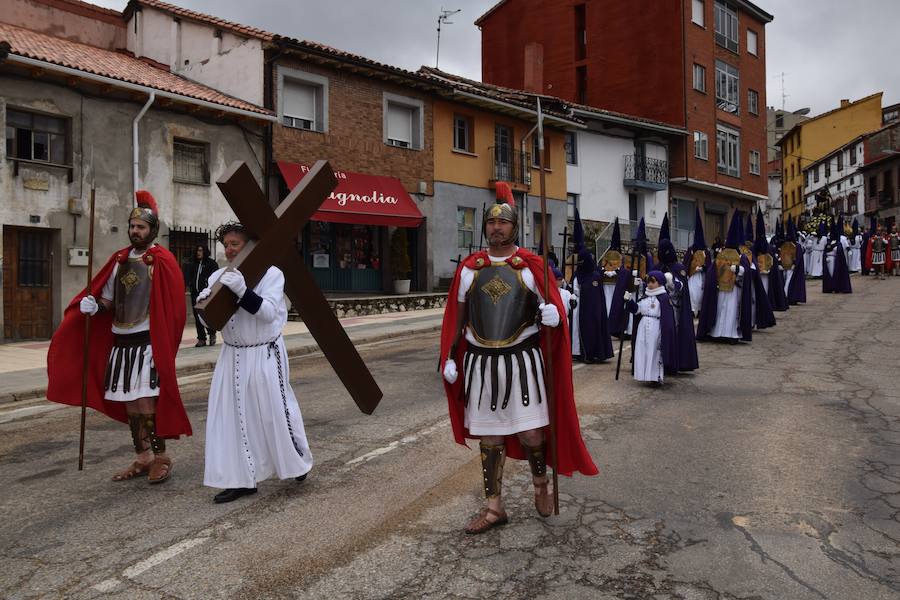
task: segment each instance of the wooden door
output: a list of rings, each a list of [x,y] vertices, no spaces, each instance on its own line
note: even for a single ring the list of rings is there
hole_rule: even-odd
[[[53,233],[49,230],[3,226],[3,288],[4,338],[8,341],[35,339],[48,339],[52,333],[51,241]]]

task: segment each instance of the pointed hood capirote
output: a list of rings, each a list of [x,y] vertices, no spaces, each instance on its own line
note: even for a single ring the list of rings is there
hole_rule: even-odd
[[[644,255],[647,251],[647,245],[646,228],[644,219],[642,216],[641,218],[633,240],[634,246],[638,253]]]
[[[754,233],[754,229],[753,216],[752,211],[748,212],[748,213],[744,231],[744,238],[741,242],[753,242],[755,238]]]
[[[726,248],[737,249],[740,245],[743,231],[742,216],[740,211],[734,210],[726,238],[725,245]]]
[[[854,238],[854,240],[858,234],[859,236],[860,228],[859,223],[857,218],[855,216],[852,223],[852,234]]]
[[[663,218],[659,233],[658,240],[671,239],[669,217],[667,211]]]
[[[756,217],[756,237],[754,243],[754,252],[758,254],[768,252],[769,248],[768,249],[769,244],[766,238],[764,218],[761,210],[758,209]]]
[[[699,208],[695,208],[695,225],[693,242],[690,248],[692,250],[705,250],[707,246],[705,239],[703,225]]]
[[[574,217],[573,242],[575,252],[577,253],[584,248],[584,231],[579,211],[576,206],[574,210]]]
[[[619,221],[617,216],[614,221],[613,226],[612,234],[610,244],[610,250],[621,252],[621,237]]]

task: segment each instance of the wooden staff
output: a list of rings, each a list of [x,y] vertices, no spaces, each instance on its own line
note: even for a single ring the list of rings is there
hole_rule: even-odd
[[[87,394],[89,374],[89,348],[91,315],[85,314],[85,321],[83,351],[82,372],[81,407],[79,453],[78,471],[83,470],[87,401]],[[94,230],[95,188],[93,181],[90,193],[89,214],[88,262],[86,280],[87,295],[91,294]]]
[[[545,378],[545,386],[547,391],[550,434],[550,446],[552,450],[552,471],[554,514],[559,515],[558,476],[558,454],[556,430],[555,405],[553,390],[553,381],[552,352],[548,352],[544,358],[546,367]],[[538,166],[539,170],[541,219],[543,239],[548,225],[546,205],[546,187],[544,165],[545,154],[542,115],[540,97],[537,97]],[[544,297],[545,304],[549,299],[550,273],[549,268],[547,244],[542,244],[542,254],[544,273]],[[550,348],[551,333],[549,328],[543,328],[543,333],[547,342],[546,347]]]

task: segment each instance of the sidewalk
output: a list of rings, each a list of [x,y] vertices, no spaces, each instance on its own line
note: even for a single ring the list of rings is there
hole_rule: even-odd
[[[47,392],[46,361],[49,341],[0,344],[0,404],[41,397]],[[444,308],[344,318],[339,320],[355,345],[420,333],[437,333],[440,329]],[[181,376],[213,369],[221,348],[221,336],[217,340],[217,346],[196,348],[196,330],[192,322],[186,325],[176,362],[177,375]],[[318,351],[319,347],[302,321],[288,321],[283,333],[289,357],[300,356]],[[73,356],[73,361],[81,358]]]

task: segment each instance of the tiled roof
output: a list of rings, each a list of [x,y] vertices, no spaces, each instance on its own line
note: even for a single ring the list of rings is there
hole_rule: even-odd
[[[272,112],[154,66],[132,56],[46,35],[0,22],[0,40],[10,43],[10,54],[29,58],[121,81],[148,87],[153,89],[224,106],[266,115]]]
[[[209,24],[222,29],[226,29],[233,32],[267,41],[273,40],[274,35],[264,30],[228,21],[217,17],[193,11],[171,4],[155,0],[131,0],[123,13],[125,17],[129,17],[135,6],[144,6],[168,12],[174,15],[188,19]]]
[[[296,39],[276,34],[272,40],[294,50],[304,50],[332,56],[337,59],[351,61],[366,65],[373,68],[393,73],[405,77],[418,80],[423,79],[419,73],[384,63],[356,54],[342,50],[314,41]]]

